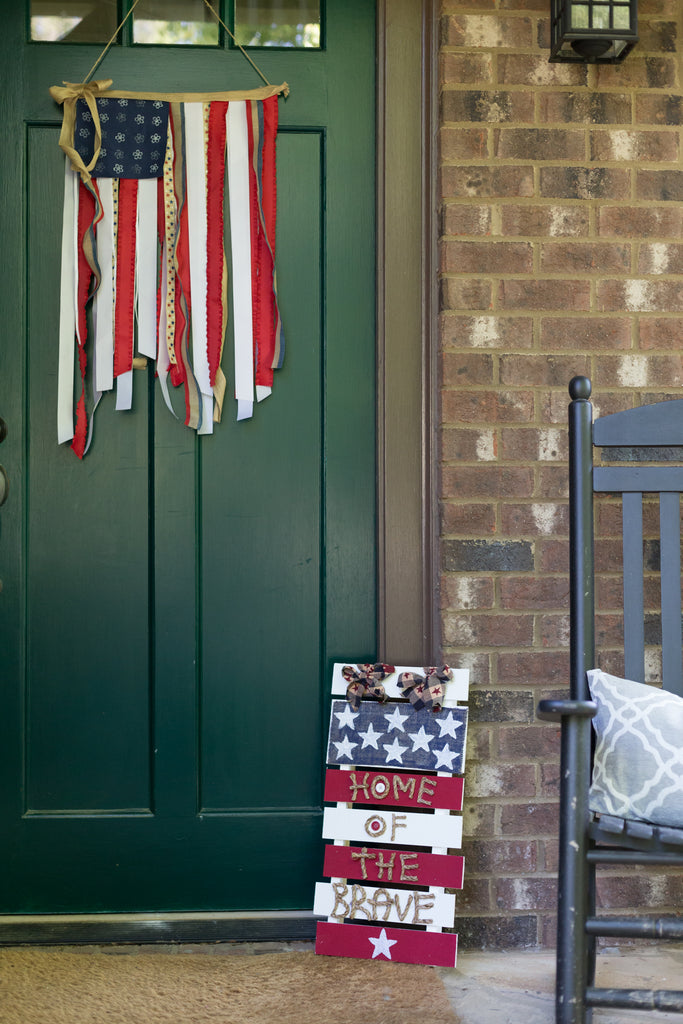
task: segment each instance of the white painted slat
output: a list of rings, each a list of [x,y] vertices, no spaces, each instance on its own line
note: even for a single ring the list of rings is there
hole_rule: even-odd
[[[426,926],[431,930],[438,927],[453,927],[455,911],[455,895],[433,890],[403,890],[365,885],[360,883],[321,883],[316,883],[313,913],[338,922],[345,920],[366,921],[372,920],[395,924],[400,923],[416,926]]]
[[[469,687],[469,670],[463,669],[452,669],[453,679],[446,685],[446,695],[443,702],[443,707],[453,707],[459,702],[468,701]],[[404,672],[411,672],[423,675],[424,671],[424,666],[395,666],[395,672],[382,682],[389,699],[403,698],[397,683],[399,675]],[[354,663],[334,663],[331,690],[333,695],[345,696],[348,684],[342,675],[343,664],[352,664]]]
[[[399,809],[375,811],[364,809],[349,809],[342,807],[329,807],[324,810],[322,835],[324,839],[360,841],[364,843],[373,842],[380,844],[450,848],[460,848],[462,840],[462,817],[458,815],[440,815],[403,812]]]

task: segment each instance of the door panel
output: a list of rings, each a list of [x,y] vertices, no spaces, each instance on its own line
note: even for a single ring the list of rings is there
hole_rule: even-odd
[[[375,657],[374,13],[367,0],[328,2],[327,51],[257,54],[269,81],[289,81],[292,96],[279,106],[277,268],[287,353],[271,397],[256,407],[253,420],[236,424],[231,396],[213,436],[198,438],[165,410],[151,369],[136,371],[133,411],[116,414],[109,394],[96,412],[93,447],[82,463],[56,441],[56,370],[63,157],[57,146],[59,113],[47,95],[47,86],[84,76],[99,48],[24,43],[21,11],[11,16],[1,46],[13,82],[5,97],[11,122],[0,214],[8,254],[3,296],[8,332],[0,346],[0,412],[11,430],[2,452],[13,486],[0,515],[0,649],[3,653],[0,719],[1,913],[275,909],[309,908],[320,863],[321,782],[329,665],[340,656]],[[250,85],[253,75],[239,53],[123,47],[110,53],[96,77],[112,77],[119,88],[227,89]],[[224,369],[231,376],[230,346],[226,345]]]

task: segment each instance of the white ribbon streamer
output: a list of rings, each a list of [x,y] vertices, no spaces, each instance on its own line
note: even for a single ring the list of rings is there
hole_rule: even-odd
[[[157,178],[139,179],[138,191],[136,245],[136,290],[138,338],[137,348],[139,353],[152,359],[156,359],[156,292],[157,270]]]
[[[254,387],[253,332],[252,311],[250,211],[249,198],[249,162],[246,114],[246,100],[229,102],[226,118],[229,201],[231,236],[235,377],[235,394],[238,404],[237,420],[248,418],[253,415]]]

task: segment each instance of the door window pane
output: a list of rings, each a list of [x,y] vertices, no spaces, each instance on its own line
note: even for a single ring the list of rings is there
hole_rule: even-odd
[[[316,48],[320,48],[320,29],[321,25],[320,0],[235,0],[235,35],[241,46]]]
[[[214,16],[202,0],[142,0],[135,9],[133,15],[133,42],[146,44],[212,46],[219,45],[219,26]],[[217,10],[219,0],[212,4]]]
[[[31,40],[46,42],[88,43],[107,42],[116,30],[118,22],[117,0],[31,0],[30,15]]]

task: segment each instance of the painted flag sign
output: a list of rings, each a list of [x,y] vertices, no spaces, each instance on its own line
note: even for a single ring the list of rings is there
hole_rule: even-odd
[[[288,92],[286,84],[243,92],[183,94],[141,93],[111,90],[111,79],[51,88],[51,96],[65,107],[60,146],[66,154],[63,219],[58,384],[58,443],[67,441],[80,458],[90,446],[93,414],[104,392],[115,390],[117,410],[132,409],[134,356],[153,358],[164,400],[175,416],[169,385],[183,390],[185,423],[202,434],[210,433],[220,418],[230,375],[238,420],[251,417],[254,404],[271,394],[274,370],[283,365],[284,337],[278,309],[275,264],[277,95]],[[234,365],[226,374],[221,366],[230,310],[234,340]],[[224,225],[231,226],[228,252],[224,244]],[[72,382],[78,356],[76,395]],[[233,265],[228,282],[228,253]]]
[[[415,709],[409,701],[362,699],[358,708],[346,700],[332,701],[324,798],[330,804],[323,814],[323,838],[334,840],[326,847],[323,872],[331,881],[317,883],[313,913],[328,920],[318,923],[315,952],[328,955],[454,966],[457,954],[457,935],[442,930],[453,926],[456,896],[444,890],[463,888],[464,858],[446,852],[462,844],[462,818],[449,812],[462,809],[467,719],[467,708],[459,705],[447,686],[441,710]],[[341,665],[334,665],[332,690],[336,694],[345,693]],[[458,672],[455,687],[458,701],[467,696],[466,673]],[[402,691],[391,675],[381,681],[388,698]],[[427,673],[424,668],[401,668],[398,672]]]

